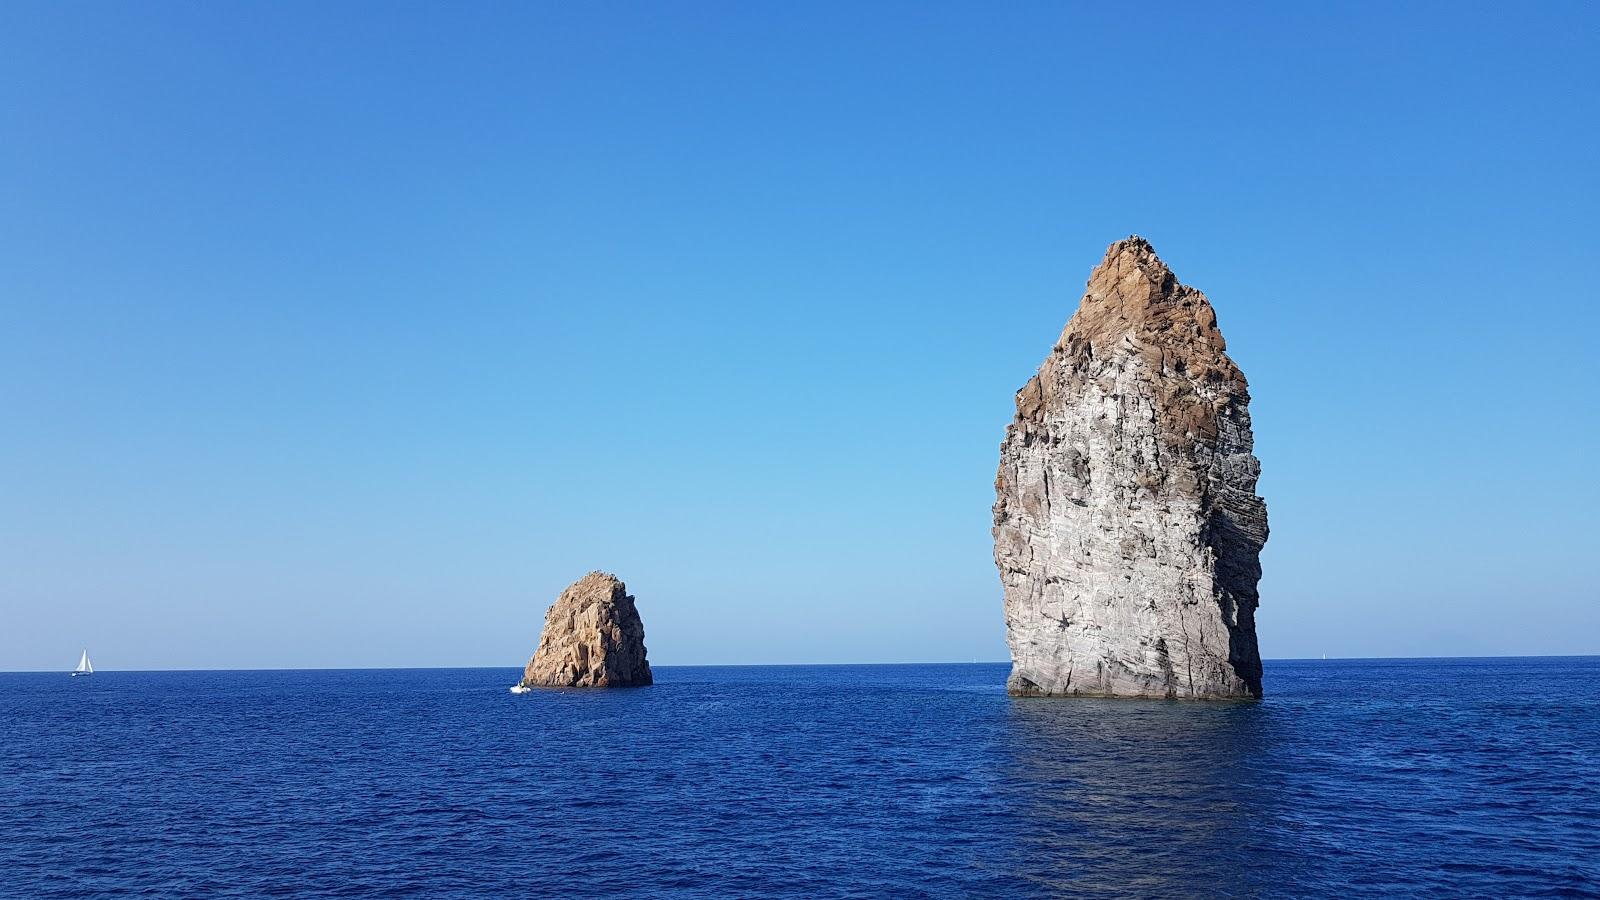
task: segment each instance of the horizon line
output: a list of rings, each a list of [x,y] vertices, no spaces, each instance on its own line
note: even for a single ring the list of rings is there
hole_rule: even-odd
[[[328,666],[205,668],[148,668],[96,669],[95,674],[114,672],[164,673],[210,672],[318,672],[463,670],[520,669],[526,665],[481,665],[394,666]],[[1600,658],[1600,653],[1575,653],[1571,654],[1536,654],[1381,656],[1297,657],[1264,658],[1262,663],[1366,661],[1566,659]],[[880,666],[1011,665],[1011,660],[965,661],[795,663],[668,663],[652,664],[652,668],[810,668]],[[0,674],[42,674],[70,672],[70,669],[23,669],[19,670],[0,670]]]

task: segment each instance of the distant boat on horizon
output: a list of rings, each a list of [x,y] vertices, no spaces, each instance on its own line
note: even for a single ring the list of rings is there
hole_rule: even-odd
[[[94,671],[86,650],[85,649],[78,665],[76,669],[71,672],[72,677],[93,675]]]

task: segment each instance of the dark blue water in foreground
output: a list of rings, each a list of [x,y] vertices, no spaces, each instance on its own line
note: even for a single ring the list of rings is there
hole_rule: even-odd
[[[659,668],[654,688],[511,696],[512,669],[146,673],[0,675],[0,892],[26,898],[125,893],[222,895],[741,896],[885,896],[1474,895],[1573,896],[1600,893],[1600,658],[1268,663],[1268,700],[1257,704],[1007,699],[1002,665]]]

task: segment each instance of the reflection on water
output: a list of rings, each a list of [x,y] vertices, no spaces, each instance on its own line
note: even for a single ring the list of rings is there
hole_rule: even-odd
[[[1268,889],[1268,865],[1276,878],[1285,874],[1268,851],[1283,795],[1273,776],[1274,729],[1271,709],[1260,703],[1199,704],[1174,701],[1070,700],[1012,700],[1006,722],[1010,735],[1010,779],[1020,829],[1014,848],[1015,875],[1047,892],[1086,895],[1254,894]]]

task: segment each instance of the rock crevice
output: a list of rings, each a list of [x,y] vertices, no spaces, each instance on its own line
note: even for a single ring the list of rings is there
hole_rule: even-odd
[[[1016,413],[1002,444],[994,510],[995,557],[1005,592],[1005,614],[1014,667],[1007,687],[1014,695],[1076,695],[1211,699],[1260,697],[1261,666],[1254,628],[1260,551],[1267,537],[1266,504],[1254,493],[1260,465],[1254,456],[1246,379],[1227,354],[1214,310],[1201,292],[1179,282],[1146,241],[1135,236],[1113,244],[1091,277],[1079,306],[1039,371],[1016,395]]]

